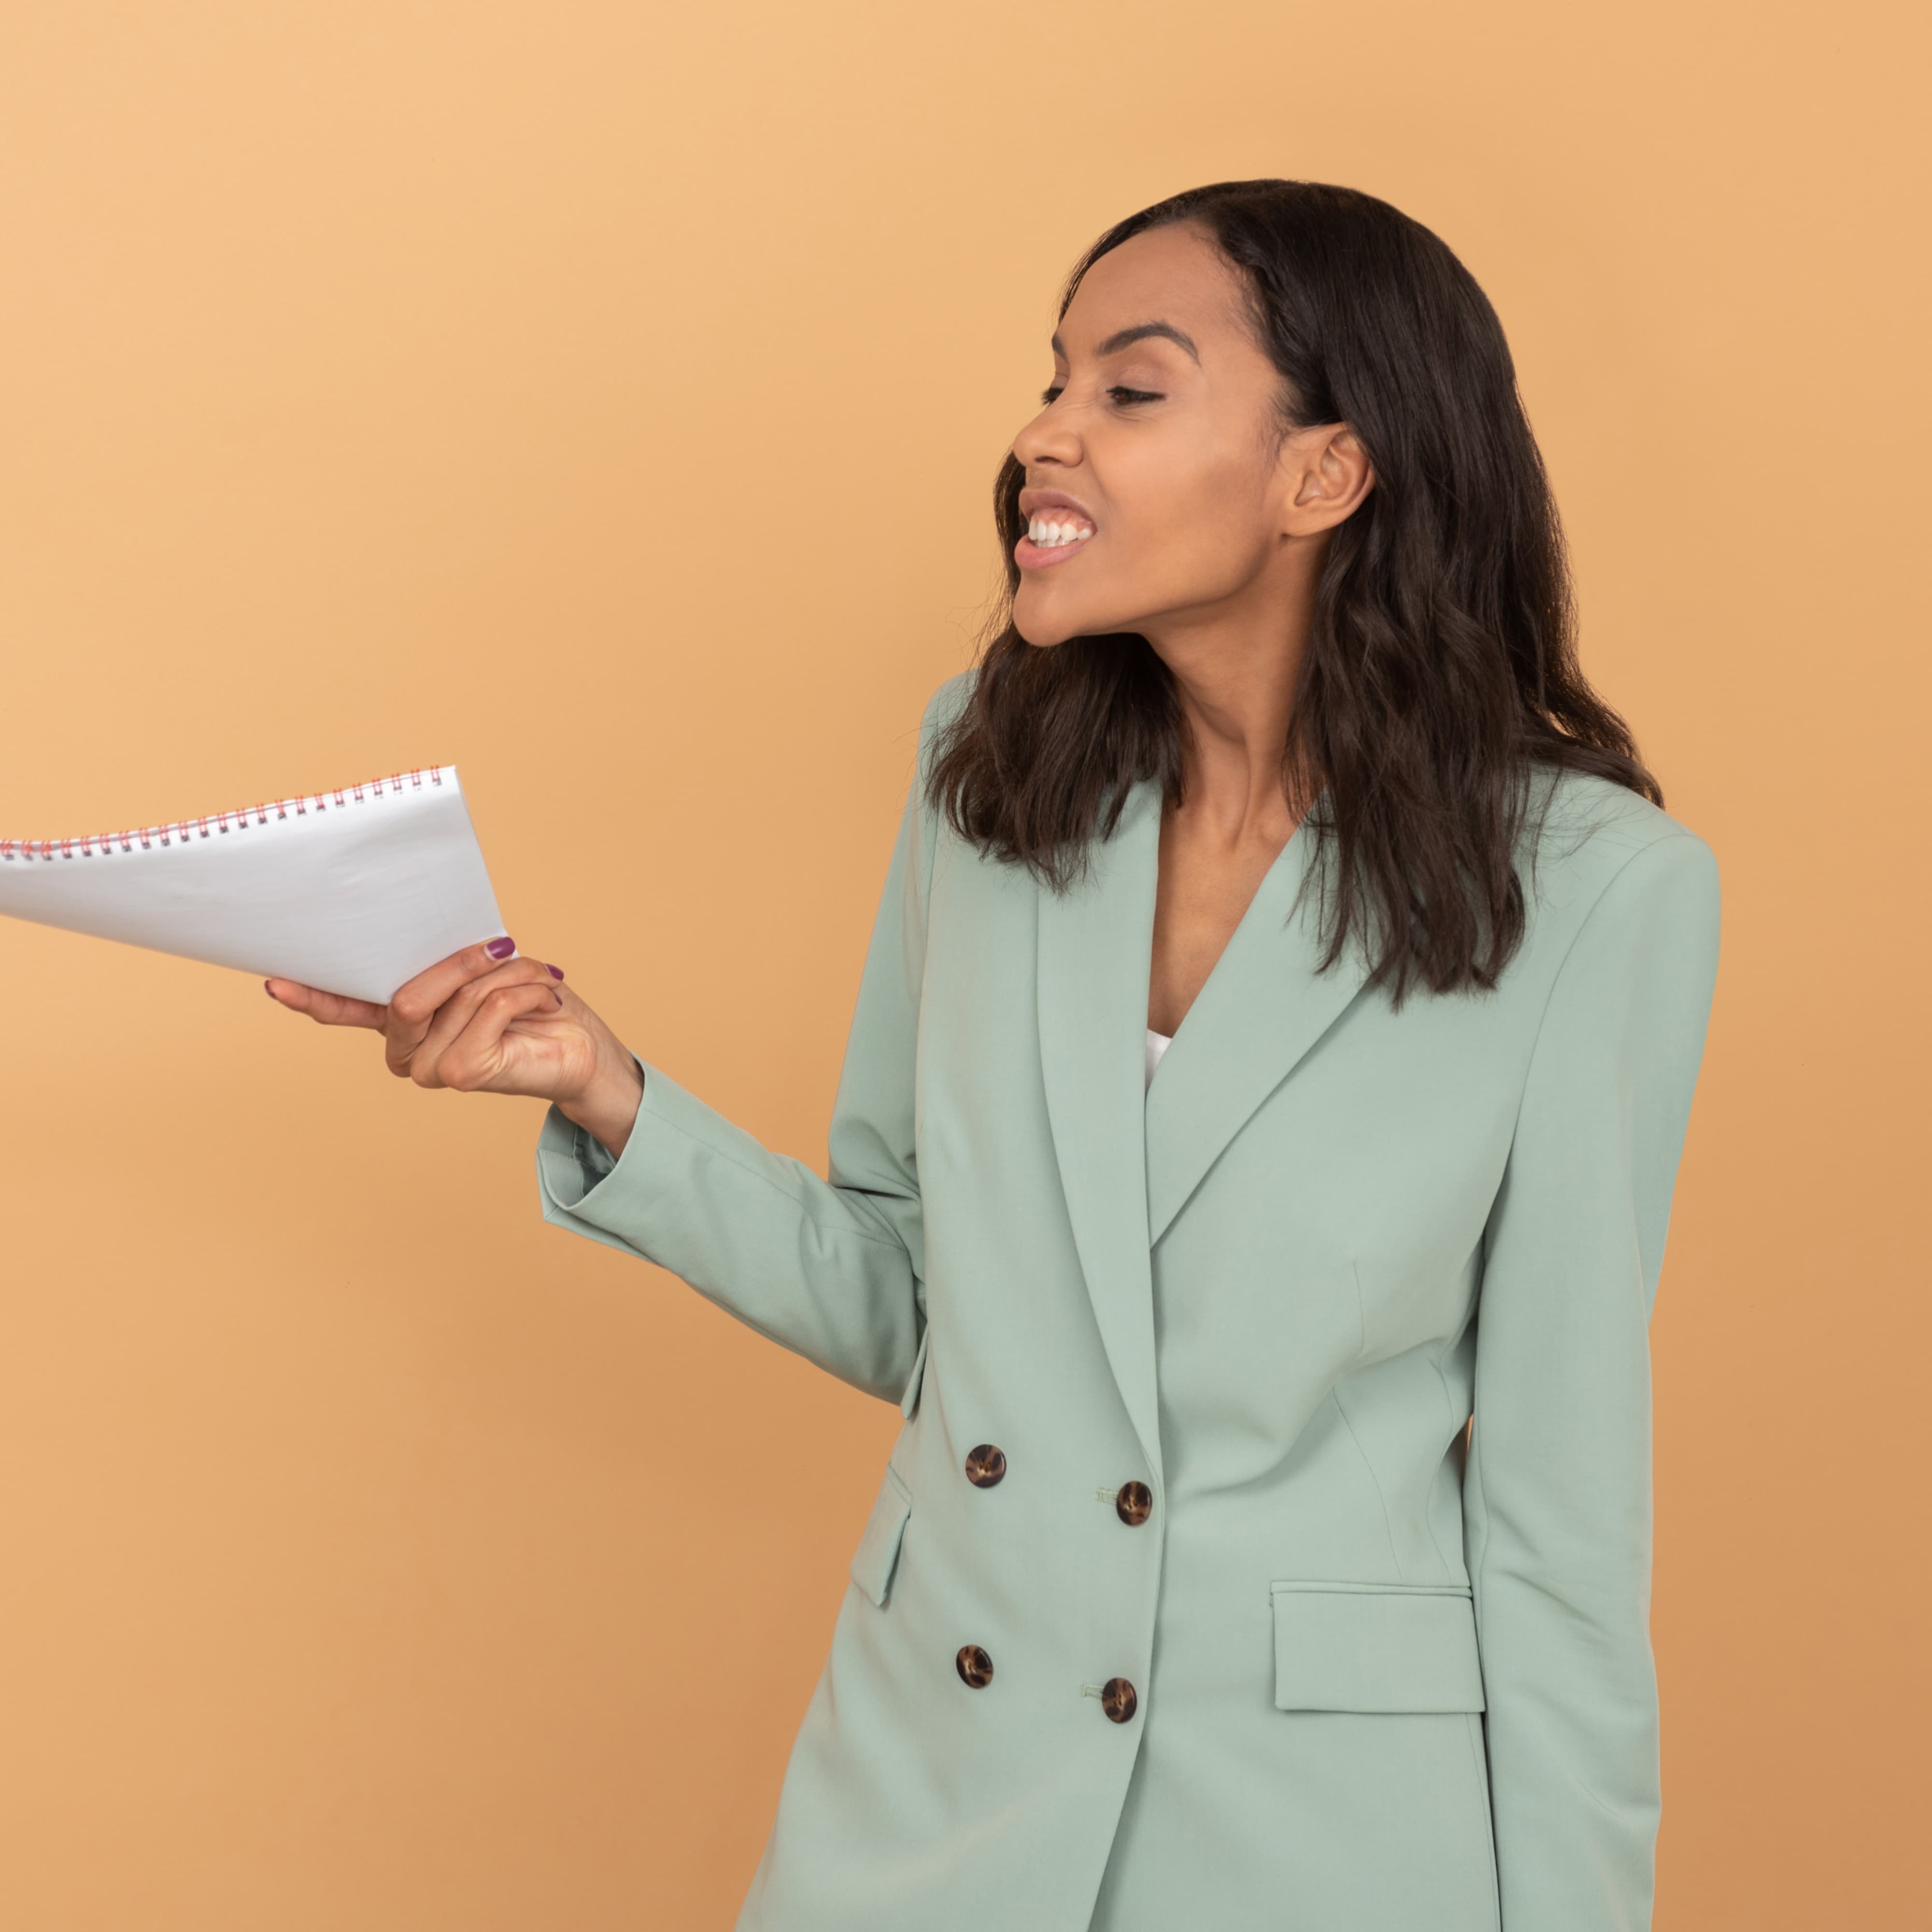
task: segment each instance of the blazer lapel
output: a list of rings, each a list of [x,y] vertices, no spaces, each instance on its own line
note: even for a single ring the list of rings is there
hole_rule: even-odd
[[[1150,1245],[1156,1244],[1233,1137],[1352,1002],[1366,976],[1366,964],[1353,945],[1325,974],[1316,971],[1321,955],[1318,897],[1312,884],[1302,893],[1316,847],[1304,820],[1268,873],[1164,1058],[1147,1096],[1145,1117]]]
[[[1160,811],[1159,788],[1147,782],[1135,788],[1112,838],[1091,848],[1088,875],[1064,895],[1040,888],[1037,1000],[1043,1082],[1057,1160],[1080,1261],[1110,1365],[1150,1465],[1158,1478],[1161,1472],[1143,1122],[1144,1051]]]

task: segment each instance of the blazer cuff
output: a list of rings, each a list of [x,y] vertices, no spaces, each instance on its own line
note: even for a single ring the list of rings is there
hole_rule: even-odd
[[[732,1159],[738,1150],[726,1144],[734,1132],[713,1112],[660,1070],[638,1059],[644,1090],[623,1153],[619,1156],[554,1106],[548,1110],[536,1150],[540,1196],[545,1220],[610,1245],[649,1256],[646,1232],[664,1177],[689,1160],[693,1142]]]
[[[570,1210],[584,1204],[623,1163],[602,1142],[552,1106],[548,1110],[537,1150],[540,1192],[544,1208]],[[629,1153],[638,1145],[638,1124],[644,1115],[654,1078],[662,1085],[664,1076],[654,1074],[635,1054],[632,1055],[642,1082],[640,1102],[625,1152]]]
[[[540,1186],[546,1206],[567,1210],[576,1209],[614,1171],[618,1161],[604,1146],[552,1106],[548,1113],[538,1144],[538,1162]]]

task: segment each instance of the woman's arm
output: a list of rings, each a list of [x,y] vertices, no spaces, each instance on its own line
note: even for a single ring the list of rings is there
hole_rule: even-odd
[[[928,887],[937,832],[916,781],[906,807],[868,956],[832,1124],[830,1180],[766,1149],[655,1070],[646,1070],[553,968],[532,958],[496,959],[482,946],[453,956],[408,983],[383,1007],[272,980],[270,994],[322,1023],[380,1031],[390,1071],[422,1085],[531,1096],[553,1103],[538,1149],[543,1213],[555,1223],[666,1267],[754,1328],[869,1392],[898,1400],[911,1374],[923,1327],[923,1238],[914,1142],[914,1079]],[[950,686],[928,707],[920,768],[950,692]]]
[[[1504,1932],[1638,1932],[1649,1925],[1659,1799],[1656,1694],[1648,1625],[1651,1562],[1651,1417],[1648,1324],[1715,974],[1718,896],[1714,862],[1702,842],[1673,830],[1630,858],[1583,921],[1555,982],[1534,1053],[1507,1172],[1487,1232],[1478,1319],[1474,1431],[1466,1484],[1466,1522],[1484,1674],[1491,1786]]]
[[[556,1108],[539,1140],[538,1165],[544,1215],[552,1222],[665,1267],[740,1319],[844,1379],[885,1398],[898,1400],[912,1372],[923,1326],[923,1228],[914,1147],[914,1071],[920,995],[924,968],[926,895],[935,831],[916,786],[905,809],[866,959],[831,1125],[829,1180],[801,1162],[774,1154],[652,1067],[620,1155],[614,1160],[576,1108]]]

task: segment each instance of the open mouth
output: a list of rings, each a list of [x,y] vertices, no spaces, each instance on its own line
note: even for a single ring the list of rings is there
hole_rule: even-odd
[[[1022,568],[1038,568],[1064,562],[1082,549],[1096,535],[1096,526],[1081,512],[1056,507],[1036,511],[1030,515],[1028,531],[1016,542],[1014,559]]]

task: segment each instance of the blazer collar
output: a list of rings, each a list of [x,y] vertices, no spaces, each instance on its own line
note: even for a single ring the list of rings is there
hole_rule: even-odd
[[[1037,1004],[1044,1087],[1057,1158],[1076,1246],[1108,1359],[1150,1466],[1158,1480],[1161,1468],[1143,1121],[1145,1040],[1161,798],[1158,786],[1149,782],[1134,788],[1112,837],[1090,848],[1087,875],[1064,894],[1040,887]]]
[[[1156,1244],[1229,1142],[1356,998],[1367,975],[1367,962],[1353,943],[1326,973],[1318,970],[1322,950],[1319,897],[1315,878],[1316,835],[1304,819],[1262,882],[1247,910],[1180,1027],[1146,1096],[1145,1136],[1150,1244]]]
[[[1319,904],[1311,880],[1314,834],[1299,828],[1268,874],[1147,1090],[1144,1054],[1161,802],[1157,785],[1136,786],[1112,837],[1093,847],[1087,876],[1065,894],[1040,888],[1037,1004],[1044,1085],[1056,1156],[1079,1257],[1108,1361],[1152,1470],[1162,1472],[1150,1252],[1235,1134],[1358,996],[1366,967],[1354,946],[1328,973],[1320,973]]]

